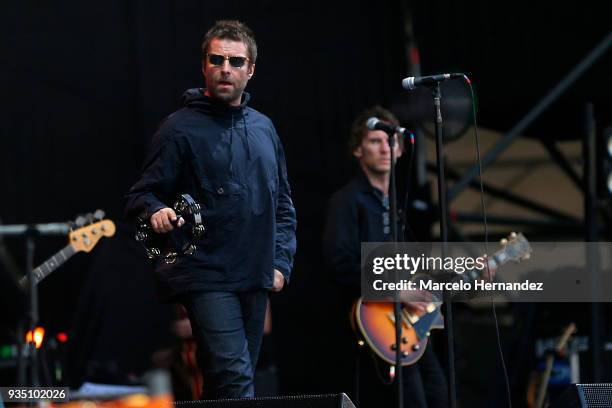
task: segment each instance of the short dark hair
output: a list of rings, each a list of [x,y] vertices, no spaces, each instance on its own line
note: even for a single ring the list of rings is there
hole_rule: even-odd
[[[226,39],[243,42],[247,48],[249,58],[254,65],[257,57],[257,45],[252,30],[243,23],[237,20],[221,20],[216,22],[214,26],[208,30],[204,37],[201,48],[202,48],[202,57],[205,58],[211,41],[216,38],[221,39]]]
[[[361,144],[364,138],[369,130],[367,126],[367,120],[371,117],[376,117],[382,121],[398,126],[399,126],[399,121],[395,115],[388,110],[380,106],[376,105],[365,110],[355,119],[351,127],[351,131],[348,142],[349,153],[352,154]]]

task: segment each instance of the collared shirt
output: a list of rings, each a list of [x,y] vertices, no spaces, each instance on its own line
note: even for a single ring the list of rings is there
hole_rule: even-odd
[[[389,202],[388,196],[384,196],[380,190],[372,186],[364,173],[360,170],[358,175],[333,195],[329,203],[326,224],[323,241],[323,250],[326,267],[332,274],[334,281],[341,285],[349,287],[353,290],[360,290],[360,268],[361,242],[386,242],[391,241]]]

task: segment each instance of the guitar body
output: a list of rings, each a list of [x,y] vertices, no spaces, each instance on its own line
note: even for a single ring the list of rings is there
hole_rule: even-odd
[[[354,329],[377,355],[390,365],[395,365],[395,331],[394,304],[390,302],[374,302],[366,301],[361,298],[355,302],[351,315]],[[441,329],[445,327],[440,311],[441,302],[433,302],[428,304],[425,311],[409,311],[406,307],[402,307],[402,323],[401,366],[407,366],[413,364],[422,356],[427,345],[431,329]],[[492,271],[509,261],[518,262],[529,259],[532,251],[529,243],[524,236],[513,232],[508,238],[501,241],[503,248],[490,257],[487,270]]]
[[[362,336],[364,340],[375,353],[383,360],[391,365],[395,365],[395,335],[394,304],[389,302],[368,302],[360,298],[354,303],[352,316],[354,327]],[[429,329],[444,327],[443,319],[438,308],[431,304],[427,311],[410,313],[406,308],[402,308],[402,366],[407,366],[416,363],[423,354],[427,345],[429,336]]]

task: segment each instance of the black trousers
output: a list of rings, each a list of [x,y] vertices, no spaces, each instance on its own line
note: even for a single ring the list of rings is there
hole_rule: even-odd
[[[253,377],[262,340],[268,293],[264,290],[246,292],[193,292],[182,297],[181,302],[186,309],[191,322],[193,334],[197,344],[197,355],[198,363],[203,375],[203,388],[202,399],[254,397]]]
[[[441,366],[430,344],[419,361],[413,365],[404,367],[402,372],[404,407],[425,408],[440,408],[449,406],[447,381]],[[359,408],[396,406],[395,386],[389,382],[389,365],[378,358],[365,346],[358,351],[356,377],[356,387],[359,387],[354,392],[353,398],[358,399]]]
[[[338,291],[339,296],[332,301],[330,318],[335,322],[333,332],[329,339],[329,348],[333,353],[329,359],[335,363],[335,377],[332,392],[346,392],[358,408],[396,407],[395,388],[389,378],[389,366],[374,354],[367,345],[358,347],[358,337],[350,324],[352,313],[351,306],[361,293],[341,287]],[[420,360],[415,365],[404,367],[402,372],[404,403],[404,407],[427,408],[449,407],[448,387],[445,373],[433,349],[432,338]]]

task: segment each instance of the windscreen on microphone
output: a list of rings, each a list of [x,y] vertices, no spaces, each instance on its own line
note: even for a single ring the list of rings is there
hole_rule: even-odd
[[[367,120],[366,125],[370,130],[378,130],[377,128],[377,124],[381,121],[376,117],[371,117]]]

